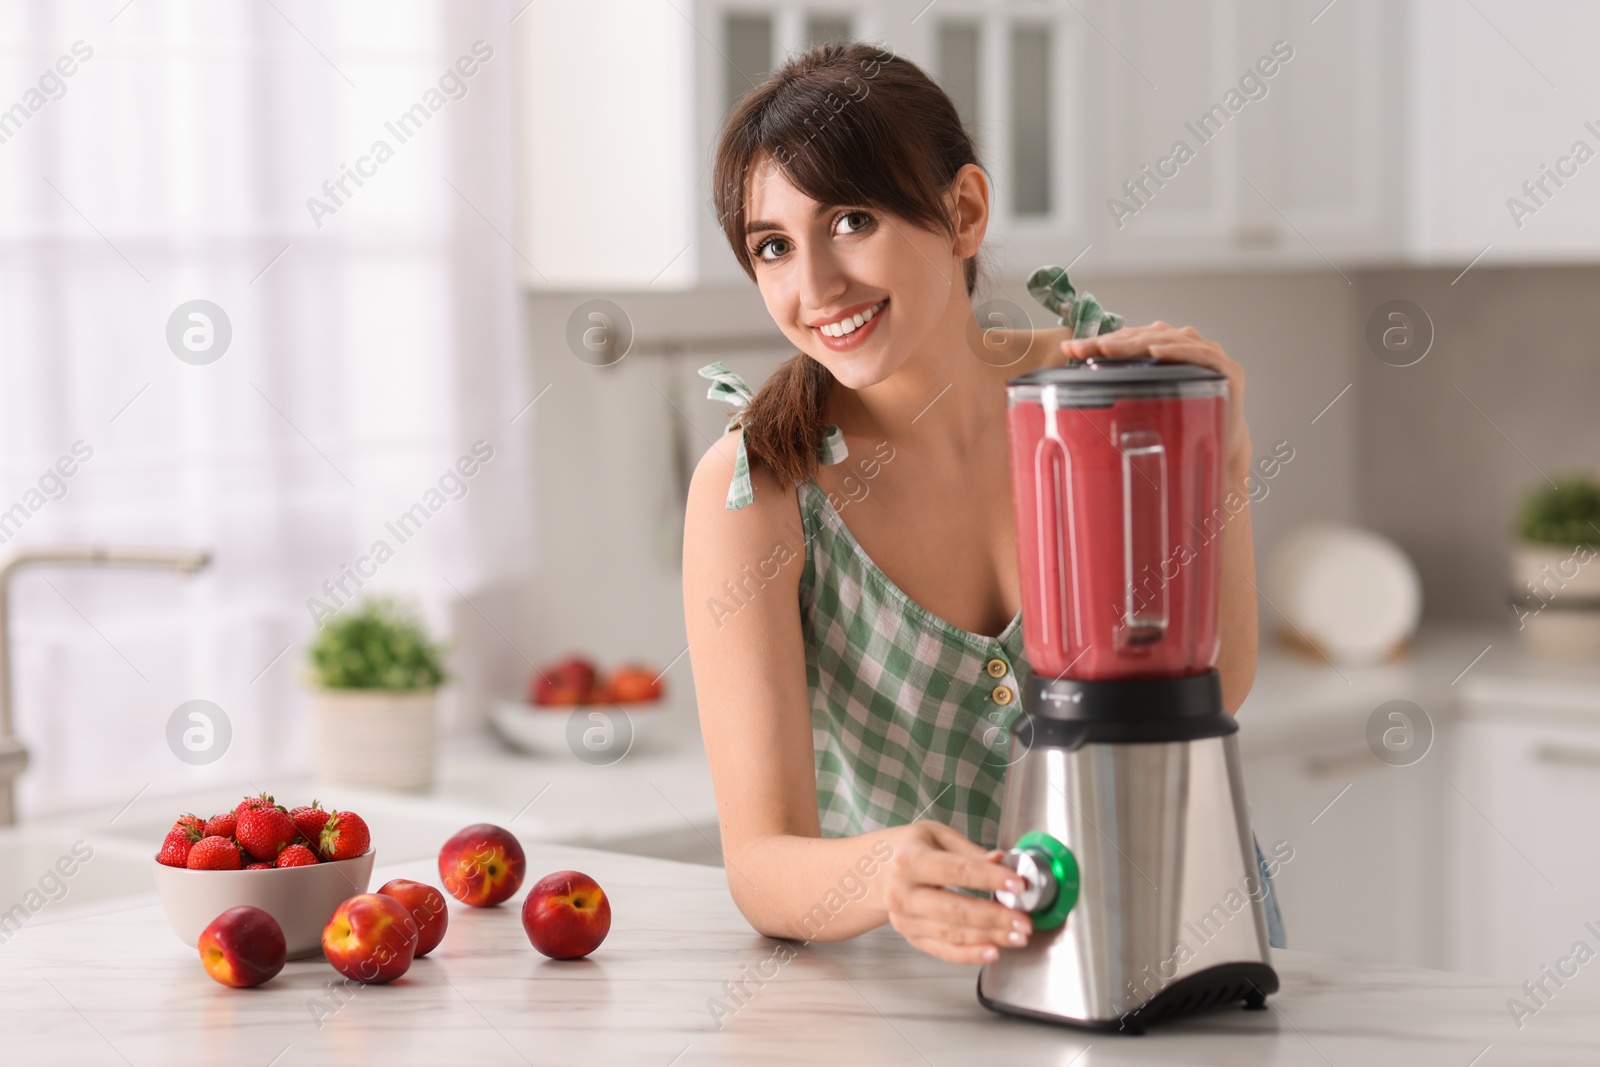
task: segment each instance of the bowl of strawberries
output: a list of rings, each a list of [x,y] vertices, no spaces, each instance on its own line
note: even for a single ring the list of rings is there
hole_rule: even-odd
[[[152,863],[157,890],[172,929],[183,942],[195,947],[208,924],[227,909],[248,904],[268,912],[282,927],[289,959],[319,955],[323,928],[342,901],[367,890],[375,858],[366,822],[355,812],[322,809],[317,803],[287,809],[265,794],[246,798],[232,810],[204,819],[188,813],[177,818]]]

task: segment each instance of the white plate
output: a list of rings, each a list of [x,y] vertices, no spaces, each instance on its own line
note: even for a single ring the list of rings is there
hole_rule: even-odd
[[[624,752],[660,746],[668,732],[671,706],[665,700],[648,703],[565,706],[534,706],[518,701],[499,699],[490,704],[489,717],[497,732],[515,749],[532,755],[579,759],[577,748],[587,743],[598,753],[593,762],[613,762],[603,758],[607,744],[620,744],[619,731],[626,730],[632,735]],[[619,713],[625,717],[625,723],[618,718]]]
[[[1289,621],[1285,628],[1315,645],[1335,664],[1357,666],[1379,663],[1416,631],[1422,608],[1422,587],[1414,564],[1394,542],[1364,529],[1329,523],[1316,523],[1296,528],[1281,541],[1268,568],[1267,583],[1272,604]]]

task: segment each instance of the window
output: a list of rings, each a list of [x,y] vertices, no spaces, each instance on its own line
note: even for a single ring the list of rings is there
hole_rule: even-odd
[[[772,71],[773,21],[771,15],[748,13],[729,13],[724,16],[723,31],[725,68],[724,87],[725,112]]]
[[[848,15],[808,15],[805,20],[805,45],[807,49],[829,41],[848,42],[853,37],[851,20]]]
[[[937,74],[942,87],[952,99],[969,134],[976,135],[979,110],[979,27],[973,22],[946,22],[939,25],[936,49]]]
[[[1047,215],[1051,212],[1050,63],[1051,32],[1047,25],[1017,23],[1013,25],[1011,33],[1011,172],[1013,213],[1018,216]]]

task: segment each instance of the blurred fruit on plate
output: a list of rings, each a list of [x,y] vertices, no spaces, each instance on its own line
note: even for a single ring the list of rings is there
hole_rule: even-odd
[[[591,876],[572,870],[563,870],[544,876],[531,888],[522,908],[521,917],[525,931],[534,947],[543,954],[554,959],[575,959],[588,955],[604,941],[612,921],[610,905],[605,893]]]
[[[560,708],[591,704],[622,703],[650,703],[662,700],[663,690],[659,676],[663,673],[643,664],[625,664],[603,675],[591,660],[581,656],[571,656],[564,659],[545,664],[535,669],[528,686],[528,703],[536,707]]]
[[[473,907],[492,907],[513,896],[522,883],[525,870],[525,853],[517,839],[508,831],[492,824],[481,823],[466,827],[447,840],[439,852],[438,867],[445,889],[458,900]]]
[[[360,893],[342,902],[327,923],[322,936],[323,953],[334,968],[346,977],[365,984],[383,984],[401,977],[412,964],[418,942],[417,925],[404,905],[392,897],[377,893]]]
[[[540,706],[570,706],[590,702],[596,686],[598,672],[592,662],[581,656],[571,656],[535,669],[529,684],[528,698],[530,703]]]
[[[236,988],[256,987],[281,972],[286,960],[286,941],[281,927],[271,914],[258,907],[242,905],[227,909],[210,922],[199,936],[197,947],[202,964],[208,975],[221,984]]]
[[[659,672],[647,667],[636,665],[624,665],[613,672],[607,681],[611,700],[621,704],[648,703],[660,700],[664,693],[659,678]]]
[[[394,898],[407,908],[418,926],[418,942],[415,953],[417,958],[427,955],[443,940],[448,926],[448,909],[444,895],[431,885],[407,879],[393,879],[379,888],[378,893]]]

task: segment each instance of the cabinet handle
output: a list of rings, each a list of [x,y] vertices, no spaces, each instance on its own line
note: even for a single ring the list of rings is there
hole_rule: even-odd
[[[1537,747],[1534,753],[1535,759],[1541,762],[1570,766],[1600,769],[1600,749],[1566,745],[1545,743]]]
[[[1340,777],[1353,773],[1362,773],[1376,768],[1380,764],[1369,750],[1364,748],[1336,755],[1312,757],[1306,759],[1304,766],[1306,771],[1310,776],[1318,778]]]

